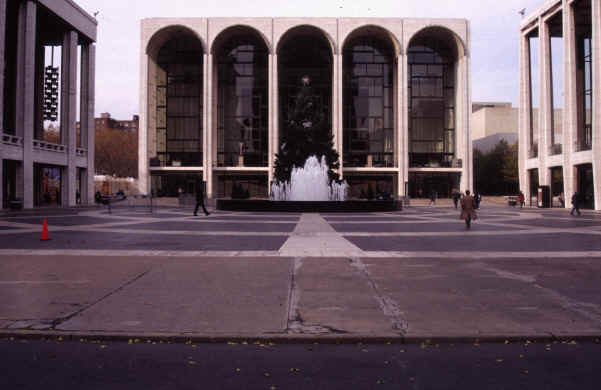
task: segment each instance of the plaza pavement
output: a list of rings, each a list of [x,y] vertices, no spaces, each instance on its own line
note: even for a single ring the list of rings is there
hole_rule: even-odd
[[[171,207],[157,209],[120,207],[109,213],[104,209],[90,209],[63,215],[26,214],[0,217],[0,335],[48,335],[68,337],[178,337],[182,339],[395,340],[459,339],[500,340],[518,338],[596,338],[601,336],[601,214],[590,212],[572,218],[566,210],[521,209],[484,202],[479,218],[467,232],[456,210],[446,202],[435,207],[415,206],[393,213],[351,214],[287,214],[214,212],[208,217],[191,215],[191,210]],[[43,219],[47,219],[51,241],[39,241]]]

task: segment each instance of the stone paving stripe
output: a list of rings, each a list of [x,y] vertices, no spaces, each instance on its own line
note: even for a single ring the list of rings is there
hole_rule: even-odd
[[[245,232],[250,231],[254,233],[272,232],[289,233],[293,231],[296,225],[293,223],[278,223],[280,224],[247,222],[240,223],[224,222],[219,222],[173,221],[167,221],[165,222],[129,225],[127,230],[177,231],[194,232]]]
[[[457,251],[464,252],[468,249],[484,252],[488,251],[497,252],[506,250],[514,252],[521,251],[530,251],[534,242],[549,251],[572,251],[576,248],[586,251],[594,251],[601,250],[601,241],[598,234],[550,233],[533,234],[529,231],[518,234],[509,234],[501,235],[497,232],[492,235],[486,232],[479,232],[483,234],[465,234],[459,237],[450,233],[443,235],[429,235],[423,232],[413,236],[403,236],[375,237],[371,234],[360,236],[352,236],[345,234],[346,238],[364,251],[377,250],[382,251],[428,251],[437,250],[447,252]]]

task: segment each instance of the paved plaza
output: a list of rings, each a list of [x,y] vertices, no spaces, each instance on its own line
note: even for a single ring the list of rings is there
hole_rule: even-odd
[[[90,209],[63,215],[26,214],[0,217],[0,332],[17,334],[30,333],[158,336],[296,338],[411,338],[596,337],[601,335],[601,214],[589,212],[574,218],[565,210],[518,209],[485,202],[471,230],[466,230],[457,210],[444,204],[437,207],[410,207],[400,212],[363,214],[279,214],[214,211],[210,216],[193,217],[190,209],[164,207],[151,211],[147,208]],[[51,241],[39,241],[43,220],[47,220]]]

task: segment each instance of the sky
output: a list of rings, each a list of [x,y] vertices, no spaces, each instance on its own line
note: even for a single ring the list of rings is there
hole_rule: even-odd
[[[471,21],[472,97],[472,101],[508,101],[517,106],[519,90],[519,25],[522,17],[518,12],[525,7],[527,15],[543,5],[544,0],[311,0],[294,1],[255,0],[74,0],[90,14],[97,12],[98,30],[96,60],[96,115],[102,112],[108,112],[116,119],[127,119],[139,113],[140,43],[140,22],[143,18],[160,17],[400,17],[466,18]]]

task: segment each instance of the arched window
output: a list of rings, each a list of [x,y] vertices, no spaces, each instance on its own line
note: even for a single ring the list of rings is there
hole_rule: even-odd
[[[319,29],[308,26],[301,26],[293,29],[285,34],[279,47],[278,57],[279,125],[279,137],[281,141],[286,130],[286,123],[294,114],[295,100],[299,92],[304,77],[308,77],[314,95],[313,100],[317,102],[318,110],[324,114],[325,126],[331,132],[332,116],[332,49],[327,39]]]
[[[241,163],[245,166],[268,166],[268,53],[266,45],[259,36],[245,32],[233,35],[224,42],[219,49],[217,54],[218,68],[218,109],[217,132],[217,156],[218,166],[237,166]]]
[[[158,53],[156,81],[156,140],[157,154],[162,166],[202,166],[203,157],[202,148],[203,123],[202,119],[203,105],[202,97],[203,83],[202,73],[203,63],[203,53],[200,41],[190,34],[181,33],[174,36],[162,46]]]
[[[363,167],[367,166],[384,167],[394,166],[394,100],[393,96],[394,54],[392,45],[384,40],[373,36],[359,36],[350,40],[345,46],[343,52],[343,73],[344,77],[343,96],[344,111],[343,122],[343,157],[344,165],[348,167]]]
[[[452,43],[440,38],[436,35],[425,32],[412,40],[408,50],[409,128],[409,158],[411,167],[450,167],[455,154],[455,118],[456,96],[455,87],[456,51]]]

